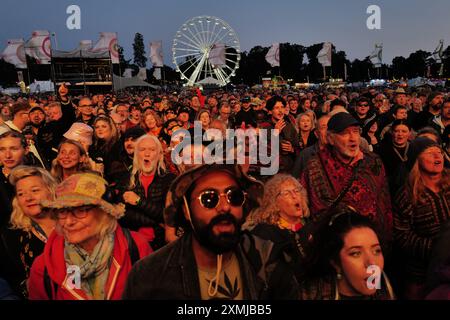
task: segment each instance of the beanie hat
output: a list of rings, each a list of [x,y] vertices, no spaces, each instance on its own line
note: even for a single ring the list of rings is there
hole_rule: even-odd
[[[407,166],[409,170],[411,170],[418,158],[420,154],[424,152],[427,149],[431,147],[436,147],[440,148],[439,144],[432,140],[426,137],[419,137],[412,141],[409,148],[410,152],[409,156],[408,157]]]

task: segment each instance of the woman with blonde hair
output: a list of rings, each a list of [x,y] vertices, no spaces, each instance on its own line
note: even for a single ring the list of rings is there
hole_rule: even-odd
[[[143,117],[142,118],[141,127],[145,130],[147,134],[153,135],[157,137],[159,137],[163,123],[161,119],[156,112],[150,109],[147,109],[144,113]]]
[[[290,266],[299,280],[301,277],[301,264],[304,253],[300,241],[300,232],[303,226],[308,220],[310,213],[308,206],[308,197],[305,189],[295,178],[290,175],[284,174],[277,174],[267,181],[264,187],[264,194],[261,206],[250,214],[246,221],[244,228],[259,237],[274,242],[276,247],[290,257]]]
[[[444,168],[444,162],[443,149],[435,142],[423,136],[414,140],[411,144],[411,155],[408,160],[408,165],[412,168],[408,176],[408,180],[397,195],[394,202],[394,239],[405,268],[405,282],[404,293],[406,299],[424,299],[424,286],[428,265],[430,261],[432,247],[441,227],[450,217],[450,171]]]
[[[93,125],[94,127],[94,143],[90,146],[89,151],[89,156],[97,163],[105,164],[104,163],[110,155],[110,153],[114,145],[116,144],[120,137],[119,132],[114,121],[109,116],[101,115],[96,118]]]
[[[51,172],[52,176],[59,182],[63,181],[71,175],[75,173],[92,170],[92,167],[90,163],[89,158],[83,146],[79,143],[73,140],[68,139],[61,142],[58,148],[58,153],[57,158],[53,160]]]
[[[296,119],[299,135],[299,139],[300,149],[302,150],[316,143],[317,142],[317,138],[314,133],[315,121],[315,117],[314,112],[308,110],[308,111],[300,114]]]
[[[26,280],[28,279],[30,269],[35,258],[43,252],[45,244],[49,236],[53,231],[55,224],[48,212],[42,210],[40,202],[44,200],[50,200],[54,199],[56,182],[52,176],[45,170],[38,167],[22,166],[18,166],[10,173],[9,180],[15,189],[15,197],[13,201],[13,210],[10,221],[10,225],[1,230],[0,235],[0,276],[7,280],[17,295],[23,298],[27,298]]]
[[[56,187],[56,198],[52,200],[42,201],[42,206],[50,211],[56,223],[56,228],[49,238],[42,255],[35,260],[31,269],[28,285],[30,299],[35,300],[116,300],[121,299],[128,275],[134,263],[151,253],[151,249],[146,241],[137,234],[118,226],[117,221],[125,212],[122,204],[114,205],[104,200],[107,186],[107,182],[96,173],[79,173],[72,175]]]

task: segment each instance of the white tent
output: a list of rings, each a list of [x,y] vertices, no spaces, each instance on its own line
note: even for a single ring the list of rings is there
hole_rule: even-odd
[[[160,87],[158,86],[152,85],[142,80],[141,80],[137,77],[128,78],[122,77],[113,74],[114,90],[120,90],[129,87],[148,87],[155,90],[160,89]]]

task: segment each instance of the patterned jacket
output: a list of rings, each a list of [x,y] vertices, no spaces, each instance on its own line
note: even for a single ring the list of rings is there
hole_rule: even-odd
[[[353,182],[350,188],[341,201],[341,203],[351,206],[363,215],[372,218],[385,234],[389,241],[392,233],[392,218],[391,201],[384,169],[382,161],[376,154],[369,152],[363,152],[363,159],[359,161],[356,178]],[[312,218],[322,210],[329,208],[339,194],[346,186],[352,176],[355,164],[351,165],[347,165],[338,160],[334,155],[332,149],[328,146],[312,157],[307,164],[301,176],[301,183],[307,189],[309,200]]]
[[[450,186],[446,187],[437,194],[426,188],[422,198],[417,205],[414,205],[412,199],[412,193],[408,185],[405,185],[396,196],[394,204],[394,238],[397,246],[404,256],[406,271],[410,277],[416,281],[422,282],[425,278],[433,244],[442,226],[450,217]]]

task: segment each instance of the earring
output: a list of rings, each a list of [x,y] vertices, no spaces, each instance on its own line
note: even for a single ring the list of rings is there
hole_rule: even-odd
[[[337,280],[342,280],[342,278],[343,278],[341,273],[339,272],[338,271],[336,276]]]

